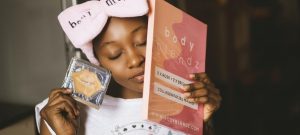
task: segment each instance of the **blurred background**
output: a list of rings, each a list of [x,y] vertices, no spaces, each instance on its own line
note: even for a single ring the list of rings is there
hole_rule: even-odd
[[[223,99],[221,107],[214,117],[215,130],[218,135],[300,135],[300,90],[298,86],[299,82],[300,56],[299,49],[300,51],[300,0],[202,0],[192,1],[190,0],[185,2],[185,8],[188,13],[208,24],[207,59],[206,69],[208,74],[221,90]]]
[[[298,86],[300,71],[300,1],[296,0],[168,0],[169,2],[198,19],[208,24],[207,57],[206,68],[208,74],[220,90],[223,98],[221,108],[214,114],[214,127],[217,135],[300,135],[300,90]],[[65,74],[69,58],[76,50],[69,47],[69,43],[58,24],[57,16],[63,7],[73,2],[83,2],[79,0],[2,0],[0,4],[0,66],[0,135],[14,135],[21,131],[23,135],[35,134],[33,111],[34,105],[45,99],[52,88],[60,87]]]

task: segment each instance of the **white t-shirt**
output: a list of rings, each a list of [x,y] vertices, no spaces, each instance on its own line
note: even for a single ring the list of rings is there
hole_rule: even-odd
[[[80,124],[79,135],[184,135],[184,133],[172,130],[164,126],[152,122],[146,121],[142,119],[142,98],[132,99],[128,99],[116,98],[109,96],[105,96],[102,104],[99,110],[98,110],[84,106],[80,107]],[[39,131],[40,131],[40,110],[48,103],[48,99],[35,106],[36,123]],[[51,128],[47,125],[51,133],[55,134]]]

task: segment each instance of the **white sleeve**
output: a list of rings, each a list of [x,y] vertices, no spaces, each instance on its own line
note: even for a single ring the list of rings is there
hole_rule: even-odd
[[[40,133],[40,125],[41,119],[40,112],[43,107],[48,103],[48,98],[46,99],[40,103],[35,106],[35,116],[37,128],[39,133]],[[46,121],[44,121],[49,130],[52,135],[56,135],[54,131],[52,129],[48,124]]]

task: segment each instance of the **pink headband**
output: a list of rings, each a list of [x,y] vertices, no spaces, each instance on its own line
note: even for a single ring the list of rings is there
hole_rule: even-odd
[[[96,65],[99,65],[98,61],[95,57],[93,53],[93,49],[92,40],[101,32],[107,21],[108,17],[112,16],[113,17],[135,17],[144,15],[148,13],[148,5],[147,0],[102,0],[98,1],[90,1],[70,7],[65,10],[59,14],[58,19],[62,28],[70,40],[76,48],[80,48],[86,55],[90,62]]]

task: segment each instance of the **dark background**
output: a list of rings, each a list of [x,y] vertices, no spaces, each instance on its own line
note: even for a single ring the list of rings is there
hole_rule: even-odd
[[[214,124],[217,135],[300,135],[300,103],[299,74],[300,65],[299,61],[300,55],[300,32],[299,26],[300,14],[300,1],[296,0],[193,0],[189,0],[184,3],[183,9],[196,18],[208,24],[207,55],[206,69],[208,74],[217,85],[221,92],[223,99],[221,107],[215,114],[214,119]],[[172,0],[172,3],[176,5],[180,2]]]

